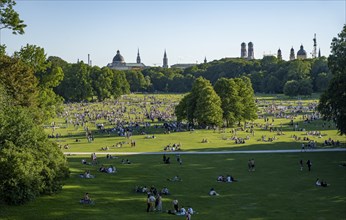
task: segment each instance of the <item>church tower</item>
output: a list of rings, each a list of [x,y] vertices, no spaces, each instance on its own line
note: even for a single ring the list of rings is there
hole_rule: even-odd
[[[290,58],[289,59],[290,61],[295,60],[295,53],[293,47],[292,47],[290,51]]]
[[[244,41],[241,45],[241,58],[246,58],[247,56],[247,54],[246,45]]]
[[[204,63],[205,65],[207,62],[207,60],[205,56]]]
[[[277,54],[277,59],[281,61],[282,59],[282,53],[280,48],[279,47]]]
[[[141,62],[140,53],[139,55],[139,50],[138,48],[137,59],[137,64],[140,64]]]
[[[166,49],[164,53],[163,64],[163,68],[168,68],[168,60],[166,52]]]
[[[319,47],[318,57],[320,58],[321,56],[321,52]]]
[[[253,44],[254,43],[250,42],[248,44],[248,58],[246,59],[250,60],[254,59],[254,51]]]

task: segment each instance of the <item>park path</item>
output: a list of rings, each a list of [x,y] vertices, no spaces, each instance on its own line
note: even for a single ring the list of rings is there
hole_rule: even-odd
[[[299,149],[293,149],[291,150],[246,150],[220,151],[204,151],[200,152],[196,151],[190,151],[186,152],[182,151],[168,152],[109,152],[111,151],[96,152],[94,153],[101,155],[105,155],[109,154],[114,155],[114,154],[119,155],[147,155],[178,154],[182,154],[180,155],[187,154],[248,154],[269,153],[300,153],[303,151]],[[346,152],[346,148],[332,148],[330,149],[310,149],[303,152],[303,153],[316,152]],[[64,152],[65,155],[89,155],[94,152]]]

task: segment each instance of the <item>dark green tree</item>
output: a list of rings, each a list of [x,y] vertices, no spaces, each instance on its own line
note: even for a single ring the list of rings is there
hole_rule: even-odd
[[[331,45],[331,53],[328,59],[328,64],[329,68],[333,75],[327,90],[321,95],[319,104],[318,109],[323,116],[327,120],[331,120],[335,122],[338,130],[341,135],[346,135],[346,52],[346,25],[344,25],[343,30],[338,35],[338,37],[333,38]]]
[[[117,70],[113,70],[112,90],[112,94],[115,99],[121,96],[121,95],[130,93],[130,86],[126,78],[125,72]]]
[[[299,88],[300,86],[298,81],[294,80],[289,80],[291,81],[287,81],[284,86],[283,90],[284,94],[291,97],[296,96],[299,94]]]
[[[194,115],[199,125],[206,126],[221,126],[223,122],[222,115],[223,117],[223,112],[221,106],[221,99],[216,93],[213,88],[211,84],[201,90],[196,101],[196,109],[194,113]]]
[[[94,93],[97,97],[99,101],[103,101],[106,98],[110,98],[111,96],[113,72],[107,67],[103,67],[102,69],[96,66],[95,66],[91,68],[91,72],[90,76],[92,80],[91,80]]]
[[[234,79],[237,86],[238,93],[242,104],[242,110],[241,116],[242,120],[246,121],[248,120],[252,121],[256,119],[257,119],[257,109],[258,111],[256,104],[255,105],[254,91],[251,84],[251,80],[247,77],[243,76],[243,77]]]
[[[231,126],[232,125],[238,121],[240,121],[242,117],[243,107],[244,107],[241,102],[241,98],[239,94],[238,93],[237,86],[234,80],[232,79],[221,78],[215,83],[214,88],[216,92],[221,99],[221,105],[223,112],[223,118],[226,122],[227,126]]]

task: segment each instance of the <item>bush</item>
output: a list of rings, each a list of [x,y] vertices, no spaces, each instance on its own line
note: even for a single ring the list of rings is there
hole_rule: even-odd
[[[65,157],[55,144],[49,141],[42,128],[35,124],[31,118],[29,111],[20,107],[6,107],[0,110],[0,119],[1,123],[0,128],[0,199],[9,204],[16,205],[23,204],[34,199],[38,196],[44,194],[50,194],[56,192],[62,188],[62,181],[68,177],[68,167]]]

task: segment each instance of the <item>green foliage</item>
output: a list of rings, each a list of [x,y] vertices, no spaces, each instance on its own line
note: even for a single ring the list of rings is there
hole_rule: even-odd
[[[29,111],[21,107],[6,106],[1,109],[0,115],[0,119],[2,123],[0,127],[0,168],[2,171],[0,174],[0,190],[1,200],[7,203],[16,205],[25,203],[42,194],[50,194],[56,192],[61,189],[62,181],[68,177],[68,169],[66,161],[59,148],[54,144],[48,140],[42,128],[35,124]]]
[[[33,70],[27,65],[17,58],[12,58],[5,55],[0,57],[0,84],[2,84],[5,89],[8,96],[12,99],[13,105],[18,106],[30,107],[35,108],[38,106],[38,91],[37,89],[38,81],[34,74]]]
[[[130,86],[130,90],[134,92],[143,91],[147,88],[147,82],[144,77],[142,73],[140,71],[130,70],[128,71],[126,71],[126,78]]]
[[[289,80],[291,81],[287,81],[284,86],[283,90],[284,94],[291,97],[296,96],[299,94],[299,82],[295,80]]]
[[[255,103],[254,95],[254,91],[252,87],[251,80],[247,77],[243,76],[243,77],[235,79],[235,82],[238,87],[238,94],[240,98],[240,101],[243,106],[242,108],[238,108],[243,110],[241,114],[242,119],[246,121],[247,120],[254,121],[252,120],[257,119],[257,111],[258,109]]]
[[[234,80],[232,79],[221,78],[214,84],[214,89],[221,99],[221,107],[223,111],[223,119],[226,120],[227,126],[231,126],[232,125],[236,122],[241,120],[242,116],[241,115],[244,109],[243,110],[244,107],[241,102],[241,98],[238,92],[238,88]]]
[[[223,111],[221,107],[221,100],[214,90],[210,82],[202,77],[198,77],[193,86],[192,91],[183,98],[178,105],[175,110],[178,122],[186,118],[190,123],[197,123],[203,127],[211,125],[212,126],[219,126],[223,124],[222,115]]]
[[[12,0],[0,0],[0,30],[3,29],[11,29],[13,34],[24,34],[24,28],[28,25],[26,25],[22,22],[25,22],[19,18],[19,14],[12,8],[15,6],[16,2]]]
[[[346,47],[346,25],[344,25],[343,30],[339,33],[338,38],[333,38],[331,45],[331,54],[328,58],[328,62],[329,68],[333,75],[333,77],[330,82],[328,88],[321,96],[319,105],[318,109],[326,120],[332,120],[335,122],[339,132],[343,135],[346,134],[346,94],[345,90],[346,86],[346,53],[345,55]]]
[[[121,96],[122,95],[130,93],[130,86],[127,80],[126,79],[126,75],[123,71],[113,70],[112,90],[112,94],[114,98],[117,98]]]
[[[91,82],[90,72],[90,67],[82,62],[77,63],[69,65],[65,73],[65,77],[61,83],[56,89],[57,93],[62,96],[65,100],[72,101],[76,101],[91,100],[93,95],[93,90]]]
[[[223,121],[222,117],[223,111],[221,107],[221,100],[219,96],[218,96],[211,85],[209,85],[201,90],[196,101],[196,110],[194,113],[196,119],[198,123],[204,127],[204,126],[208,125],[217,126],[221,126]]]

